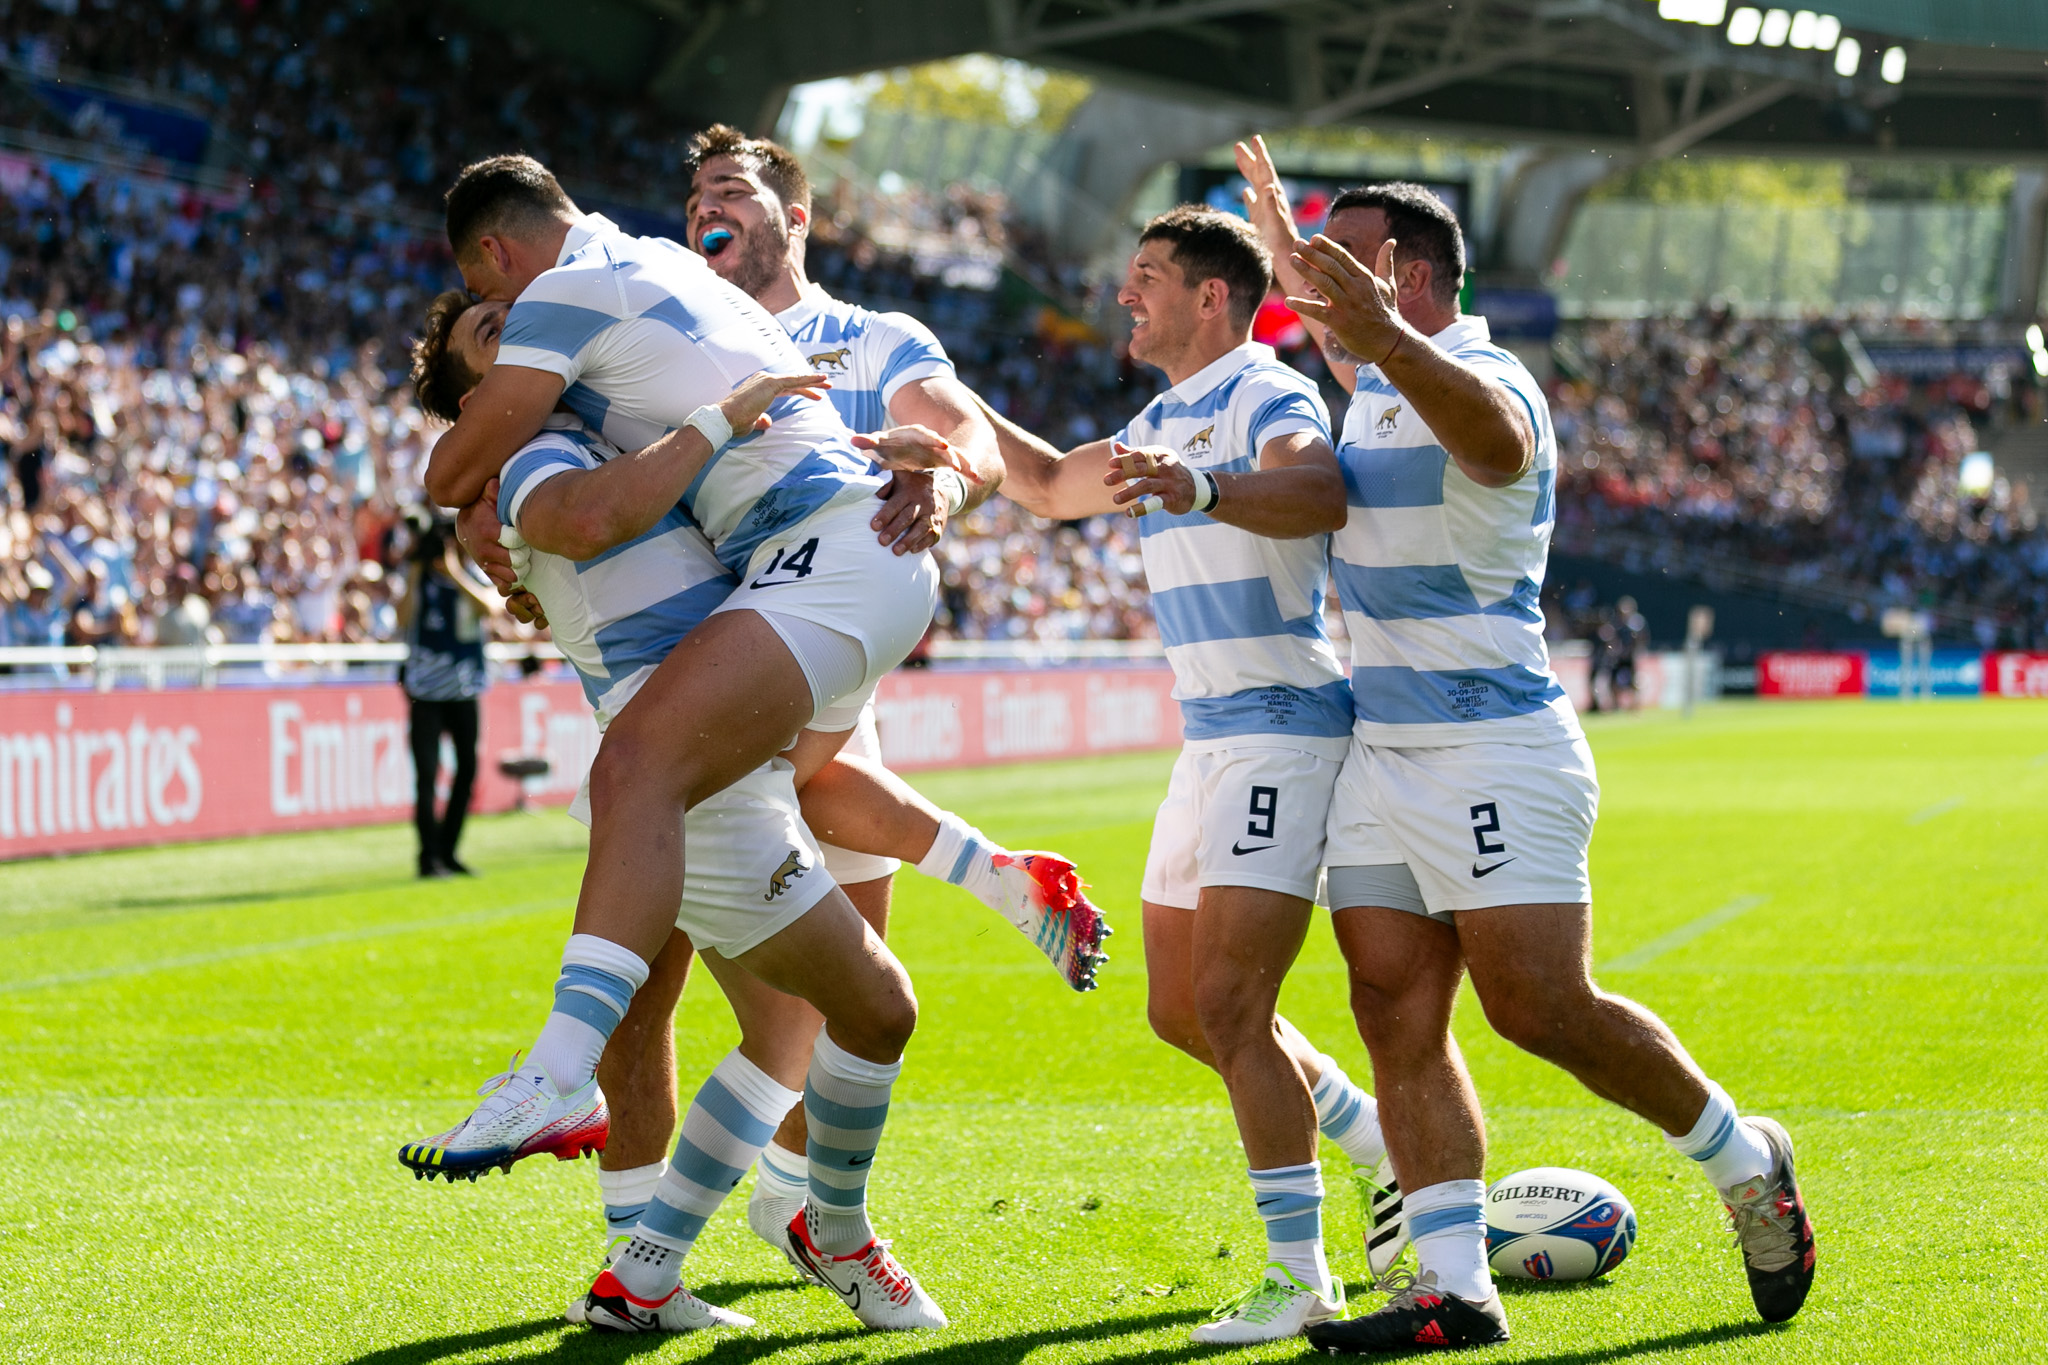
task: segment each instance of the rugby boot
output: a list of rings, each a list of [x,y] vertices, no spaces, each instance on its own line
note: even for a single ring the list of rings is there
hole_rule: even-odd
[[[804,1210],[800,1208],[789,1224],[786,1235],[792,1259],[822,1286],[836,1293],[863,1324],[877,1330],[935,1329],[948,1326],[947,1317],[909,1273],[894,1259],[887,1242],[874,1238],[856,1252],[843,1256],[822,1252],[811,1239]]]
[[[1482,1302],[1469,1301],[1439,1289],[1433,1270],[1417,1277],[1400,1272],[1381,1281],[1377,1287],[1393,1294],[1387,1304],[1355,1318],[1320,1323],[1306,1329],[1310,1347],[1333,1354],[1404,1352],[1431,1349],[1451,1349],[1506,1342],[1510,1335],[1497,1291]]]
[[[508,1171],[516,1161],[544,1153],[565,1161],[604,1150],[609,1124],[606,1102],[594,1078],[569,1095],[560,1094],[542,1069],[534,1068],[522,1073],[516,1053],[508,1071],[490,1079],[477,1092],[485,1099],[460,1125],[434,1137],[401,1146],[398,1159],[420,1178],[475,1179],[493,1167]]]
[[[1237,1345],[1280,1340],[1300,1335],[1307,1327],[1333,1318],[1344,1310],[1343,1286],[1332,1277],[1333,1302],[1302,1283],[1284,1266],[1275,1262],[1265,1267],[1260,1281],[1233,1300],[1220,1305],[1212,1312],[1211,1321],[1194,1326],[1190,1335],[1194,1344]]]
[[[1752,1298],[1759,1315],[1767,1322],[1785,1322],[1798,1313],[1811,1289],[1816,1263],[1816,1236],[1796,1180],[1792,1141],[1779,1123],[1766,1117],[1741,1119],[1762,1137],[1775,1158],[1772,1170],[1765,1175],[1721,1191],[1744,1261]]]
[[[572,1303],[569,1320],[605,1330],[624,1333],[655,1332],[679,1333],[716,1327],[750,1328],[756,1324],[751,1317],[704,1302],[678,1285],[658,1301],[636,1298],[609,1269],[601,1272],[582,1301],[580,1314]]]
[[[1049,852],[996,853],[990,857],[1002,886],[1002,899],[993,907],[1040,950],[1074,991],[1087,991],[1097,988],[1096,971],[1108,958],[1101,952],[1102,942],[1112,931],[1097,908],[1084,896],[1084,885],[1070,861]]]
[[[1351,1177],[1359,1193],[1364,1226],[1363,1239],[1370,1271],[1375,1281],[1384,1279],[1410,1243],[1403,1211],[1403,1198],[1389,1158],[1383,1157],[1370,1176],[1355,1167]]]

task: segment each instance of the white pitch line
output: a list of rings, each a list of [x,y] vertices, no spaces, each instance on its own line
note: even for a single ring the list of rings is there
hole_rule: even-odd
[[[1635,970],[1646,966],[1659,957],[1737,918],[1769,900],[1767,895],[1744,895],[1732,900],[1714,910],[1603,965],[1600,970]]]
[[[215,964],[242,958],[290,952],[435,929],[480,924],[562,906],[560,901],[545,901],[394,924],[368,926],[287,940],[240,945],[217,950],[12,981],[0,981],[0,995]]]
[[[1954,796],[1932,804],[1908,816],[1906,821],[1907,825],[1917,825],[1925,823],[1955,810],[1965,803],[1966,798],[1962,796]]]

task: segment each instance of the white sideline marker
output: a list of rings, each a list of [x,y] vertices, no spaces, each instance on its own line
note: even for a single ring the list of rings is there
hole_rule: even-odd
[[[1643,968],[1659,957],[1737,918],[1767,901],[1768,895],[1744,895],[1730,901],[1716,909],[1600,966],[1601,971],[1625,971]]]
[[[1932,804],[1908,816],[1906,821],[1907,825],[1917,825],[1925,823],[1953,811],[1963,805],[1966,799],[1962,796],[1954,796]]]

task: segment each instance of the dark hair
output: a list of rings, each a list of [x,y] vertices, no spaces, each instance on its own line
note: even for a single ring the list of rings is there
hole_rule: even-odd
[[[1253,228],[1242,218],[1203,206],[1181,205],[1149,221],[1141,232],[1140,243],[1163,239],[1172,245],[1172,257],[1191,286],[1210,279],[1219,279],[1226,285],[1231,321],[1238,327],[1249,326],[1272,285],[1271,257]]]
[[[536,159],[522,154],[493,157],[465,166],[445,195],[445,226],[449,242],[458,259],[470,252],[483,235],[500,235],[538,228],[547,222],[576,217],[578,210],[552,174]]]
[[[451,290],[439,294],[429,305],[422,333],[412,344],[410,374],[421,409],[434,418],[453,424],[460,416],[460,399],[476,385],[481,376],[473,372],[451,343],[455,324],[474,302],[465,291]]]
[[[691,136],[687,144],[686,154],[692,178],[708,159],[722,156],[732,158],[757,175],[786,208],[799,205],[807,211],[811,208],[811,189],[807,174],[798,158],[787,149],[768,139],[751,137],[731,125],[714,124]]]
[[[1379,209],[1386,216],[1388,236],[1397,242],[1397,255],[1428,261],[1432,267],[1432,290],[1439,303],[1450,305],[1456,300],[1467,265],[1462,230],[1455,215],[1439,197],[1424,186],[1410,182],[1391,182],[1344,190],[1332,201],[1326,222],[1347,210]]]

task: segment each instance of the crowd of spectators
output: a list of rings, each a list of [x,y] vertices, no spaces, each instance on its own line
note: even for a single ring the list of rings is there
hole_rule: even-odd
[[[2038,389],[1995,371],[1913,380],[1848,364],[1839,328],[1829,323],[1797,324],[1705,313],[1691,319],[1592,323],[1568,338],[1564,350],[1578,372],[1553,385],[1552,405],[1560,452],[1558,545],[1598,555],[1628,534],[1653,538],[1662,557],[1681,553],[1766,568],[1794,584],[1822,582],[1862,596],[1854,611],[1909,605],[1967,621],[1981,644],[2029,645],[2048,634],[2048,534],[2024,484],[1998,474],[1973,492],[1964,486],[1962,464],[1997,428],[2041,420]]]

